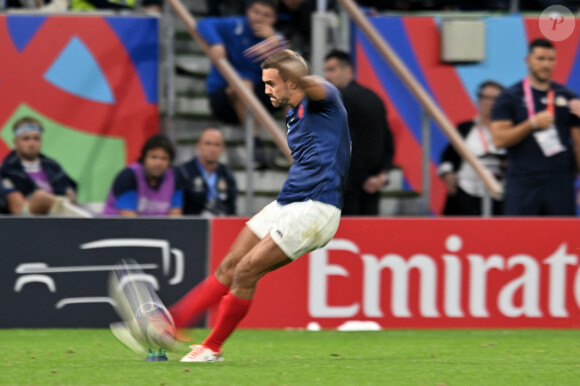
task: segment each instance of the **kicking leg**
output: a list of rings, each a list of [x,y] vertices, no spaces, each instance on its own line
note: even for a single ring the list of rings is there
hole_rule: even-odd
[[[215,274],[211,275],[192,289],[176,303],[168,309],[173,316],[176,328],[183,328],[189,326],[195,322],[195,319],[210,307],[219,302],[223,296],[227,294],[232,283],[235,267],[242,257],[250,251],[260,241],[246,225],[237,237],[225,258],[220,264]]]
[[[224,342],[232,333],[248,311],[259,279],[266,274],[291,262],[291,261],[273,240],[269,235],[259,243],[237,264],[230,291],[223,299],[221,303],[215,328],[205,341],[203,345],[215,352],[219,353],[220,349]]]

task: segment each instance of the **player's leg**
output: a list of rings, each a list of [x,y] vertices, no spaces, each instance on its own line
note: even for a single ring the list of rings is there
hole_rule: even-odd
[[[243,257],[235,267],[231,290],[221,301],[215,328],[201,345],[192,346],[192,351],[181,359],[182,362],[210,362],[221,361],[221,347],[225,340],[230,336],[249,309],[257,282],[264,274],[292,262],[269,235],[263,239]]]
[[[210,275],[191,290],[176,303],[169,308],[170,312],[173,316],[176,328],[183,328],[189,326],[194,323],[197,318],[210,307],[219,302],[228,292],[233,278],[235,267],[242,257],[252,249],[259,242],[259,238],[245,225],[234,242],[228,253],[218,268],[215,274]]]
[[[283,205],[273,202],[267,206],[247,223],[248,228],[262,240],[236,264],[230,291],[221,301],[214,330],[202,345],[192,347],[192,351],[181,360],[185,362],[209,362],[221,360],[220,347],[236,327],[248,311],[258,280],[267,273],[285,265],[306,253],[324,246],[331,240],[337,230],[340,218],[340,210],[332,205],[311,201]]]
[[[258,280],[266,274],[287,264],[294,261],[288,257],[272,239],[269,235],[261,241],[237,264],[230,292],[223,299],[218,314],[215,327],[211,334],[206,339],[203,344],[215,352],[219,352],[223,343],[231,334],[250,308]]]

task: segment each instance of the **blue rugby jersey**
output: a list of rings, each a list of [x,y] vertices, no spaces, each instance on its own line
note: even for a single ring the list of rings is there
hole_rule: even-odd
[[[341,209],[343,205],[343,190],[350,163],[351,144],[346,112],[339,92],[331,83],[325,82],[327,95],[325,99],[318,101],[303,99],[295,108],[290,110],[286,117],[288,132],[287,139],[294,161],[290,169],[288,177],[277,199],[279,203],[284,204],[309,200],[315,200],[335,206]]]

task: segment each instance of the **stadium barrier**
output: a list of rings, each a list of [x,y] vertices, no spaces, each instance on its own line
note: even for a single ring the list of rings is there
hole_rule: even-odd
[[[580,271],[578,234],[580,222],[573,219],[489,219],[368,219],[343,219],[335,239],[323,249],[301,257],[298,261],[266,276],[260,283],[253,306],[241,324],[241,328],[306,328],[311,322],[323,328],[347,327],[349,322],[357,321],[379,328],[580,328]],[[210,268],[215,268],[244,222],[241,219],[219,219],[212,222]],[[215,313],[210,316],[210,325],[215,321]]]
[[[346,326],[351,322],[363,322],[374,328],[580,328],[580,262],[578,257],[580,224],[576,219],[392,219],[348,218],[342,220],[338,233],[330,244],[267,276],[260,282],[252,308],[242,323],[241,328],[305,328],[310,324],[332,329]],[[121,258],[134,258],[142,267],[166,304],[170,305],[216,268],[245,222],[244,218],[202,219],[94,219],[0,218],[3,251],[0,275],[0,328],[19,327],[104,327],[117,319],[106,291],[108,273]],[[210,312],[209,325],[215,320],[215,314]]]
[[[177,300],[194,285],[205,277],[207,272],[206,264],[208,251],[208,219],[100,219],[0,218],[2,244],[2,268],[0,272],[0,328],[24,327],[106,327],[111,322],[118,320],[112,306],[112,301],[107,295],[108,274],[120,259],[133,258],[139,263],[147,276],[144,280],[152,283],[166,303],[170,304]]]

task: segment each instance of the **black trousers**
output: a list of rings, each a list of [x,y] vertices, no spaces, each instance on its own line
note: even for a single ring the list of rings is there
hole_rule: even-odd
[[[473,196],[465,192],[465,191],[458,187],[456,194],[448,194],[443,213],[444,215],[455,216],[481,216],[482,212],[482,199],[479,197]],[[502,201],[492,200],[492,214],[495,216],[503,214],[503,205]]]
[[[554,173],[540,176],[524,177],[510,177],[506,180],[504,214],[511,216],[537,216],[541,215],[552,216],[576,216],[574,180],[575,177],[573,173]]]
[[[347,189],[344,194],[344,205],[342,211],[342,216],[377,216],[379,212],[380,191],[374,194],[370,194],[361,189],[354,190],[352,189]]]

